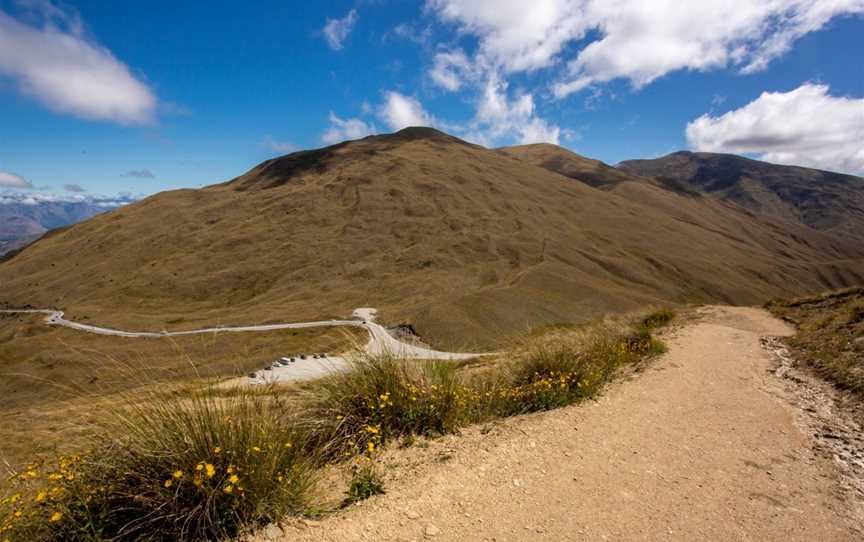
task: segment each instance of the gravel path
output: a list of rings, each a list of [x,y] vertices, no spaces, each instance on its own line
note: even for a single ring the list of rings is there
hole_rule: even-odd
[[[63,311],[48,309],[3,309],[0,313],[13,314],[46,314],[45,323],[52,326],[60,326],[88,333],[118,337],[152,338],[165,337],[178,337],[186,335],[199,335],[209,333],[249,333],[287,329],[299,329],[317,327],[328,327],[349,326],[365,328],[369,333],[369,341],[365,349],[371,354],[390,354],[403,358],[426,359],[467,359],[485,355],[462,352],[443,352],[403,342],[390,335],[385,327],[374,322],[376,310],[372,308],[359,308],[354,311],[353,320],[323,320],[315,322],[299,322],[246,326],[224,326],[182,331],[126,331],[78,323],[64,318]],[[269,381],[320,377],[327,373],[344,367],[348,364],[343,358],[331,357],[321,362],[307,362],[303,368],[292,366],[278,372],[278,377],[269,379]]]
[[[385,454],[387,493],[319,522],[291,521],[281,530],[271,525],[258,540],[324,541],[439,539],[473,541],[643,540],[862,541],[861,503],[840,489],[837,466],[814,448],[812,435],[796,419],[801,415],[782,380],[771,370],[775,362],[759,343],[763,335],[788,335],[792,330],[759,308],[707,307],[699,311],[699,319],[671,332],[666,340],[671,350],[642,373],[613,384],[599,400],[552,412],[519,417],[485,427],[470,428],[461,435],[431,440],[428,448],[393,449]]]

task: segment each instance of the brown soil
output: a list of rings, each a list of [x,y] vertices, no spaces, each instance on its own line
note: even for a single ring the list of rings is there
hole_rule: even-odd
[[[272,525],[260,535],[260,540],[493,540],[497,541],[552,540],[862,540],[862,501],[840,483],[842,474],[836,463],[817,447],[810,428],[800,420],[808,414],[788,379],[776,376],[777,361],[759,343],[764,335],[789,335],[793,330],[761,309],[710,307],[697,310],[696,319],[666,336],[670,351],[641,374],[614,385],[596,402],[467,430],[463,435],[431,440],[428,446],[389,451],[384,458],[387,493],[320,521],[293,521],[279,529]]]

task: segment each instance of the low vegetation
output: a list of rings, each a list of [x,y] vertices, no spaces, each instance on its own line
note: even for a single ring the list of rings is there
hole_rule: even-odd
[[[61,457],[50,464],[35,461],[9,479],[16,491],[0,501],[0,540],[204,540],[229,538],[288,514],[303,514],[315,509],[315,481],[326,465],[350,465],[352,473],[343,506],[384,492],[386,488],[373,460],[380,449],[395,438],[408,443],[418,436],[432,436],[454,432],[467,425],[512,415],[564,406],[595,395],[619,368],[663,351],[662,345],[650,332],[673,318],[672,312],[659,311],[633,319],[604,321],[596,325],[556,329],[540,335],[485,363],[478,371],[464,371],[455,363],[406,361],[389,356],[358,356],[354,369],[299,388],[271,388],[267,392],[209,387],[194,393],[157,393],[130,395],[123,408],[109,414],[99,434],[82,454]]]
[[[799,332],[788,340],[789,345],[798,353],[797,359],[841,387],[849,390],[864,398],[864,288],[854,288],[791,300],[775,300],[767,304],[767,308],[776,315],[794,324]]]

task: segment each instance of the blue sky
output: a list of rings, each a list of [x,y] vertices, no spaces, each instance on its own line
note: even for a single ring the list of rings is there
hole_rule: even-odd
[[[770,160],[864,174],[864,0],[708,0],[700,3],[584,0],[486,1],[469,0],[304,2],[262,1],[252,6],[235,2],[139,2],[0,0],[0,190],[62,194],[148,194],[177,187],[195,187],[225,181],[276,155],[415,124],[431,125],[487,146],[547,141],[613,164],[623,159],[656,156],[684,148],[746,154]]]

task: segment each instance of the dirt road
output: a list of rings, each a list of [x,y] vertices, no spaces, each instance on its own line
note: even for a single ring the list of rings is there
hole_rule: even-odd
[[[672,332],[666,339],[671,350],[642,373],[613,385],[598,401],[552,412],[521,417],[490,426],[470,428],[461,435],[432,440],[428,447],[389,451],[385,459],[387,493],[319,522],[291,522],[281,531],[270,528],[263,540],[496,540],[705,540],[800,541],[862,540],[860,505],[840,491],[834,462],[815,453],[810,438],[796,422],[797,412],[778,377],[771,373],[772,359],[760,346],[760,336],[788,334],[792,330],[760,309],[709,307],[699,311],[700,319]]]

